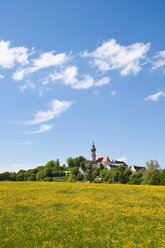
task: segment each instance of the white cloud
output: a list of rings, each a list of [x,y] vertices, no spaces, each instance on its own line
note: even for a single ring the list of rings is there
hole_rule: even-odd
[[[165,67],[165,51],[159,51],[161,52],[157,52],[156,56],[154,56],[155,61],[152,61],[153,67],[152,65],[152,70],[155,70],[162,67]]]
[[[9,169],[10,167],[12,171],[17,172],[22,169],[23,170],[32,169],[30,168],[34,168],[37,166],[35,165],[26,165],[19,163],[21,164],[17,163],[12,163],[14,164],[9,165]]]
[[[33,73],[41,69],[50,67],[55,66],[60,66],[64,64],[69,60],[69,56],[68,56],[64,53],[55,54],[54,56],[54,51],[52,51],[50,52],[43,53],[36,59],[32,59],[31,62],[32,66],[25,68],[19,68],[15,73],[14,71],[12,78],[14,79],[12,80],[18,81],[22,80],[25,76],[26,75]]]
[[[0,75],[0,79],[3,79],[4,77],[1,73]]]
[[[41,126],[38,130],[29,132],[26,132],[26,134],[34,134],[41,133],[49,131],[52,127],[52,125],[41,125]]]
[[[95,95],[99,95],[99,91],[97,90],[92,93]]]
[[[112,96],[115,96],[116,95],[116,91],[113,91],[109,92]]]
[[[50,51],[52,52],[48,52],[41,54],[39,58],[38,59],[34,59],[32,60],[33,64],[33,68],[36,70],[43,69],[41,68],[46,68],[52,66],[58,66],[62,65],[68,61],[68,57],[65,53],[61,53],[54,55],[54,51]]]
[[[76,89],[87,89],[93,86],[94,84],[93,78],[89,75],[85,75],[81,76],[84,78],[82,80],[78,80],[77,78],[78,74],[78,68],[75,66],[68,66],[68,67],[61,71],[62,72],[56,72],[55,70],[55,73],[50,75],[51,80],[54,81],[61,80],[65,85],[69,85],[73,88]]]
[[[118,158],[117,161],[122,161],[124,162],[128,159],[125,157],[121,157],[123,158]]]
[[[77,83],[78,81],[76,77],[77,77],[78,73],[78,68],[75,66],[69,66],[60,72],[55,71],[54,74],[51,74],[50,77],[52,81],[62,80],[65,85],[71,85],[71,86]]]
[[[161,96],[165,96],[165,92],[161,91],[152,95],[150,95],[143,100],[147,101],[149,100],[152,101],[158,101],[159,100]]]
[[[5,144],[10,145],[16,145],[21,146],[34,144],[33,143],[32,141],[26,141],[24,142],[10,142]]]
[[[23,79],[25,74],[27,73],[27,69],[18,69],[17,71],[13,73],[12,79],[15,81],[19,81]]]
[[[105,77],[99,80],[95,83],[95,86],[101,86],[105,85],[109,83],[111,79],[109,77]]]
[[[0,67],[5,68],[13,68],[16,63],[23,65],[29,64],[28,63],[28,49],[25,47],[10,47],[10,41],[5,41],[1,40],[0,43]]]
[[[87,75],[83,75],[83,79],[77,82],[77,83],[71,86],[75,89],[87,89],[93,86],[94,84],[93,78],[91,76]]]
[[[27,80],[25,84],[24,84],[19,87],[22,92],[24,92],[26,90],[31,89],[29,90],[33,90],[37,87],[36,86],[34,83]]]
[[[146,58],[146,54],[148,51],[150,47],[150,43],[135,43],[131,45],[127,46],[123,46],[119,44],[117,44],[115,39],[112,39],[106,42],[105,42],[93,52],[89,53],[86,50],[82,55],[82,57],[91,57],[93,60],[92,65],[94,62],[94,65],[98,67],[102,72],[117,69],[119,69],[121,75],[125,76],[131,73],[135,75],[141,70],[141,60]]]
[[[67,110],[68,110],[72,103],[71,101],[60,101],[55,99],[55,100],[52,101],[50,105],[50,109],[46,111],[41,111],[41,110],[36,113],[35,116],[34,120],[27,122],[25,123],[28,124],[36,124],[40,123],[53,119],[60,114],[66,111]]]

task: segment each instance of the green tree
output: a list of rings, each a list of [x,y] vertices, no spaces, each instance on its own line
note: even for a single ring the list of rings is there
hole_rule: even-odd
[[[130,177],[129,182],[129,184],[140,185],[142,182],[143,173],[141,172],[137,172],[133,173]]]
[[[147,168],[151,170],[157,170],[161,167],[160,166],[157,160],[149,160],[151,161],[147,161],[146,164]]]
[[[90,170],[92,170],[92,162],[89,162],[87,165],[87,169]]]
[[[74,159],[72,157],[68,157],[70,158],[67,158],[67,163],[69,168],[71,168],[75,167]]]
[[[99,165],[100,170],[103,170],[105,168],[103,164],[101,162]]]
[[[21,170],[17,173],[16,177],[16,181],[26,181],[27,177],[26,175],[26,171],[22,170]]]
[[[10,180],[12,181],[16,181],[16,173],[15,172],[11,172],[10,175]]]
[[[8,172],[3,172],[5,173],[1,173],[0,176],[0,181],[10,180],[10,173]]]
[[[59,159],[55,160],[56,161],[52,160],[50,161],[44,166],[47,168],[53,170],[59,170],[60,164]]]
[[[44,170],[40,170],[36,175],[36,179],[37,181],[41,181],[44,177]]]
[[[85,164],[85,162],[83,160],[80,164],[80,166],[82,170],[86,169]]]
[[[84,177],[83,175],[79,173],[77,176],[76,181],[83,181]]]
[[[36,174],[34,173],[32,173],[28,175],[27,180],[28,181],[36,181]]]
[[[79,168],[77,167],[72,167],[74,168],[70,168],[70,176],[69,174],[70,178],[74,178],[72,179],[76,180],[76,178],[79,173]]]
[[[164,168],[161,172],[160,177],[160,185],[165,185],[165,170]]]
[[[161,172],[158,170],[153,170],[151,175],[148,181],[148,184],[151,185],[160,185],[161,179],[160,174],[161,176]]]
[[[52,170],[49,168],[45,167],[44,170],[44,177],[52,177]]]
[[[159,171],[157,170],[161,167],[160,166],[157,160],[149,160],[151,161],[147,161],[146,164],[147,168],[144,173],[142,180],[142,184],[151,184],[152,180],[153,180],[154,181],[152,178],[156,177],[156,175],[152,176],[155,172],[155,171]],[[151,181],[150,178],[152,179]]]
[[[81,156],[74,158],[74,164],[76,167],[80,167],[81,166],[81,162],[84,162],[85,164],[85,159],[86,161],[85,157]]]

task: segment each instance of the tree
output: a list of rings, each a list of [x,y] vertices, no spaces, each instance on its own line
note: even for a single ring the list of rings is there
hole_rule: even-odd
[[[76,179],[76,178],[79,173],[79,168],[77,167],[73,167],[75,168],[70,168],[70,178]]]
[[[165,170],[164,168],[161,172],[160,177],[160,185],[165,185]]]
[[[26,171],[22,170],[21,170],[17,173],[16,177],[16,181],[26,181],[27,177],[26,175]]]
[[[42,170],[40,171],[36,174],[36,179],[37,181],[41,181],[44,177],[44,171]]]
[[[90,170],[92,170],[92,162],[89,162],[87,165],[87,169]]]
[[[80,166],[82,170],[86,169],[85,164],[85,162],[83,160],[80,164]]]
[[[8,172],[3,172],[5,173],[1,173],[0,176],[0,181],[9,180],[10,180],[10,173]]]
[[[15,172],[11,172],[10,175],[10,180],[12,181],[16,181],[16,173]]]
[[[72,157],[68,157],[70,158],[67,158],[67,161],[68,167],[72,168],[75,167],[74,159]]]
[[[100,170],[103,170],[105,168],[103,164],[101,162],[99,165]]]
[[[85,157],[81,156],[74,158],[74,164],[76,167],[80,167],[81,166],[81,162],[84,162],[85,164],[85,159],[86,161]]]
[[[157,171],[158,171],[158,170],[160,166],[157,160],[149,160],[151,161],[147,161],[146,164],[147,168],[144,173],[142,180],[142,184],[151,184],[152,182],[156,183],[156,181],[155,181],[156,179],[153,179],[156,177],[156,173],[153,177],[152,175]]]
[[[110,179],[112,182],[113,180],[113,178],[112,178],[114,171],[113,170],[109,170],[105,169],[100,171],[100,176],[104,182],[106,182]]]
[[[129,183],[130,184],[140,185],[142,181],[142,179],[143,173],[141,172],[136,172],[134,173],[130,176]]]
[[[76,181],[83,181],[84,177],[83,175],[79,173],[77,176]]]
[[[60,164],[59,159],[55,160],[57,161],[52,160],[47,163],[45,167],[52,170],[59,170]]]
[[[52,177],[52,170],[49,168],[45,167],[44,170],[44,177]]]
[[[157,170],[161,167],[160,166],[157,160],[149,160],[151,161],[147,161],[146,164],[147,168],[151,170]]]
[[[100,175],[100,171],[101,171],[99,167],[95,168],[93,168],[92,171],[92,178],[94,179],[98,176]]]
[[[160,174],[161,174],[159,170],[153,170],[153,171],[148,181],[148,184],[151,185],[160,185],[161,179]]]

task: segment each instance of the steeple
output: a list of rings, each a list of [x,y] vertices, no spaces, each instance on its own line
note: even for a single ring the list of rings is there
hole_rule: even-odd
[[[91,159],[92,161],[96,161],[96,149],[94,143],[94,141],[91,149]]]

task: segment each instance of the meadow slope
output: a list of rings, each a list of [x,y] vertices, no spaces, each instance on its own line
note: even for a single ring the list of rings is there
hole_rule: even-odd
[[[165,186],[159,186],[112,185],[104,184],[90,184],[43,182],[0,182],[0,248],[46,247],[51,248],[59,247],[70,248],[104,248],[108,247],[117,248],[124,247],[133,248],[165,248]]]

